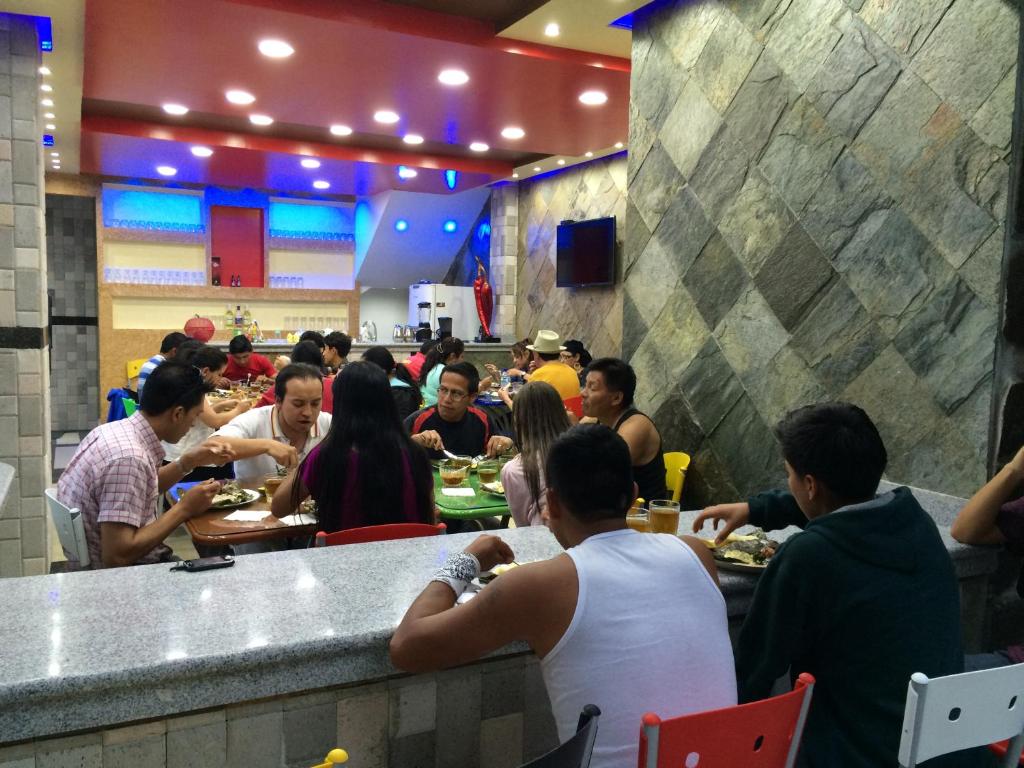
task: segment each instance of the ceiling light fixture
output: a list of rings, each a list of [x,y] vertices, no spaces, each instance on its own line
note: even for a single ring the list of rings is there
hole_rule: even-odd
[[[171,166],[163,165],[155,167],[160,175],[169,177],[176,175],[177,169]]]
[[[60,156],[60,152],[57,151],[53,151],[50,153],[52,157],[58,157]]]
[[[589,151],[585,153],[585,157],[590,158],[594,157],[593,156],[593,152],[591,151]]]
[[[352,128],[343,124],[332,124],[329,129],[331,134],[337,136],[350,136],[353,132]]]
[[[251,123],[258,126],[270,126],[275,121],[269,116],[261,114],[252,114],[248,117]]]
[[[321,165],[320,161],[314,158],[303,158],[300,162],[303,168],[312,169],[318,169]]]
[[[558,23],[554,22],[550,22],[545,26],[544,31],[545,36],[554,38],[560,36],[560,27]]]
[[[618,142],[614,145],[616,149],[622,149],[624,146],[625,145],[621,142]]]
[[[48,76],[52,74],[50,69],[45,66],[40,66],[38,69],[39,74],[46,76]]]
[[[404,232],[408,230],[409,225],[406,219],[398,219],[394,225],[395,230],[399,232]]]
[[[477,142],[472,142],[469,146],[469,150],[476,152],[485,152],[489,150],[489,145],[483,142]]]
[[[542,170],[540,166],[535,166],[533,169],[534,172],[539,172]]]
[[[519,174],[515,172],[512,175],[513,180],[514,179],[518,179],[519,178]]]
[[[55,114],[51,112],[48,112],[44,114],[44,118],[49,119],[55,119]]]
[[[560,166],[564,166],[566,161],[563,159],[559,159],[556,163]]]
[[[40,89],[41,91],[49,93],[53,91],[53,87],[50,84],[44,83],[40,85]]]
[[[52,123],[47,123],[45,127],[46,127],[47,130],[54,130],[56,129],[56,125]]]
[[[48,98],[45,98],[41,100],[41,105],[45,107],[53,107],[54,103],[52,99]]]
[[[213,150],[208,147],[202,146],[191,146],[191,152],[194,157],[204,158],[212,156]]]
[[[409,168],[405,166],[399,166],[398,170],[398,174],[401,179],[406,180],[411,179],[417,177],[418,173],[415,169]]]
[[[379,110],[374,113],[374,120],[379,123],[386,124],[393,124],[399,121],[400,117],[396,112],[389,110]]]
[[[313,182],[313,187],[321,190],[325,190],[330,188],[330,183],[324,180],[317,180]]]
[[[449,219],[444,222],[443,227],[444,232],[451,234],[457,230],[457,221]]]
[[[608,100],[607,94],[604,91],[590,90],[580,94],[579,101],[585,105],[592,106],[597,106],[605,104]]]
[[[292,55],[295,49],[290,44],[285,41],[277,39],[263,39],[258,44],[258,49],[262,55],[272,58],[286,58]]]
[[[525,132],[522,128],[514,126],[509,126],[502,130],[501,134],[505,139],[516,140],[521,139],[525,136]]]
[[[423,137],[417,134],[406,134],[403,138],[404,143],[412,145],[418,145],[423,143],[424,141]]]
[[[225,97],[230,103],[238,105],[247,105],[252,104],[256,100],[254,95],[246,91],[238,89],[232,89],[225,92]]]
[[[189,108],[183,105],[176,103],[165,103],[161,106],[165,112],[170,115],[179,116],[185,115],[189,112]]]
[[[450,86],[460,86],[466,84],[469,80],[469,76],[465,71],[457,69],[445,69],[438,74],[438,79],[442,84]]]

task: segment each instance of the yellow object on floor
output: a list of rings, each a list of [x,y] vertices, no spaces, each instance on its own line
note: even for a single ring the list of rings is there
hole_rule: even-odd
[[[326,756],[324,762],[312,767],[315,768],[329,768],[333,765],[345,763],[348,761],[348,755],[345,750],[336,748],[330,751]]]
[[[689,455],[683,452],[669,452],[663,454],[664,463],[666,468],[666,487],[671,493],[671,500],[680,501],[686,473],[691,459]]]

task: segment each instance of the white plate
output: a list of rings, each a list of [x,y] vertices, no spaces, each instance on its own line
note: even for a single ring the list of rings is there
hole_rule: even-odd
[[[245,493],[248,498],[244,501],[222,504],[215,504],[210,507],[211,510],[224,510],[236,508],[244,506],[260,499],[261,495],[259,492],[249,489],[240,489]]]

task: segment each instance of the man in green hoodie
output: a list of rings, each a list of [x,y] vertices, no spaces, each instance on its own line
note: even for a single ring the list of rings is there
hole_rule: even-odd
[[[906,487],[875,496],[888,456],[876,427],[862,409],[844,402],[803,407],[788,414],[776,428],[785,461],[789,490],[756,495],[746,502],[706,508],[693,523],[695,532],[709,519],[725,523],[717,538],[721,541],[736,528],[747,523],[769,530],[795,525],[805,529],[780,546],[759,582],[735,649],[740,702],[767,698],[779,676],[810,672],[817,681],[797,765],[809,768],[873,768],[896,765],[908,680],[915,671],[938,677],[963,671],[958,586],[953,567],[935,524]],[[927,763],[931,766],[976,765],[972,757],[958,756]]]

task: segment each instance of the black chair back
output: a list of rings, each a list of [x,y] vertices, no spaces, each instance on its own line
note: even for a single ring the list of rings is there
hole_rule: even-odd
[[[520,767],[523,768],[588,768],[591,760],[591,755],[596,737],[600,712],[599,708],[594,705],[586,705],[582,710],[575,735],[552,751]]]

